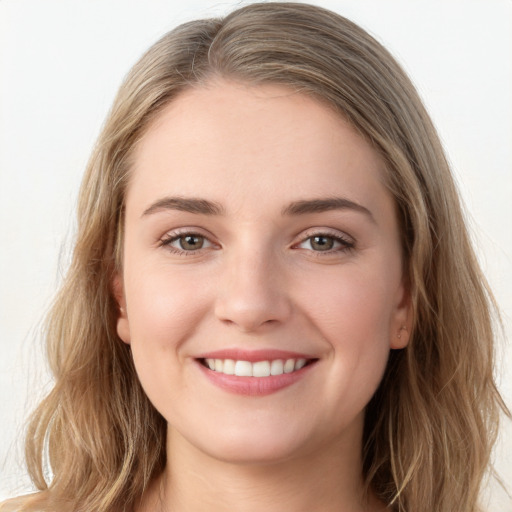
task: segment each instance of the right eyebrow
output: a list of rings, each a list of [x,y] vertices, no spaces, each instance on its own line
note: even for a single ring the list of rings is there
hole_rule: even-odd
[[[375,218],[370,210],[364,206],[351,200],[341,197],[328,197],[326,198],[318,198],[307,200],[294,201],[283,210],[283,215],[299,215],[317,213],[333,210],[351,210],[362,213],[375,223]]]
[[[173,197],[165,197],[158,200],[152,204],[143,212],[142,216],[146,216],[158,212],[168,210],[174,210],[183,211],[196,214],[209,215],[220,215],[224,214],[224,208],[218,203],[199,198],[186,198],[175,196]]]

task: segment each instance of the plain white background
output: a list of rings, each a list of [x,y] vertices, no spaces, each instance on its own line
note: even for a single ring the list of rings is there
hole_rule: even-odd
[[[40,331],[41,321],[66,267],[73,238],[75,199],[86,160],[119,84],[131,65],[152,42],[177,24],[195,18],[223,14],[246,2],[187,1],[187,7],[168,1],[91,0],[0,0],[0,499],[30,490],[23,468],[21,437],[26,416],[52,383],[44,361]],[[462,192],[479,257],[502,309],[506,339],[512,340],[512,3],[508,0],[327,0],[316,3],[345,15],[366,28],[394,53],[414,80],[438,128]],[[512,482],[512,424],[506,421],[495,457],[497,470],[506,482]],[[512,349],[504,339],[500,349],[500,387],[510,407],[512,403]],[[512,498],[492,481],[488,490],[489,510],[512,511]]]

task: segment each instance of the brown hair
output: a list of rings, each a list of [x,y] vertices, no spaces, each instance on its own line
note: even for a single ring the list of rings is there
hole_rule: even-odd
[[[221,19],[200,20],[181,25],[158,41],[135,65],[121,87],[89,163],[80,194],[78,209],[78,234],[71,267],[47,321],[48,353],[56,385],[34,414],[29,427],[26,449],[29,472],[40,493],[22,500],[27,509],[101,511],[129,510],[141,497],[149,481],[165,468],[165,421],[153,407],[140,387],[129,350],[116,334],[117,306],[111,292],[112,274],[121,268],[122,225],[125,191],[134,147],[155,116],[184,89],[207,82],[215,75],[253,84],[276,83],[315,97],[337,111],[367,139],[386,162],[386,183],[398,207],[414,313],[410,345],[404,350],[392,351],[383,381],[367,408],[364,435],[364,476],[367,487],[394,510],[414,512],[476,512],[479,493],[497,431],[499,410],[507,411],[493,381],[493,299],[472,250],[452,176],[435,130],[410,80],[388,52],[363,29],[333,12],[305,4],[268,2],[248,5]],[[45,478],[44,459],[47,455],[53,476],[48,484]]]

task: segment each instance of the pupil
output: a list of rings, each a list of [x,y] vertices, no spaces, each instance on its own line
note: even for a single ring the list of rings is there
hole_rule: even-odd
[[[326,251],[332,249],[334,242],[332,238],[331,237],[319,236],[314,236],[312,242],[312,247],[317,250],[320,251]]]
[[[182,249],[187,250],[192,250],[199,249],[202,247],[203,243],[203,237],[194,235],[186,235],[188,236],[181,237],[180,240],[180,245]]]

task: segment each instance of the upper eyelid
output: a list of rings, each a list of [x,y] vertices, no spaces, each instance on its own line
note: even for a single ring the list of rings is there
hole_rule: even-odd
[[[309,228],[300,232],[294,239],[299,241],[293,243],[297,243],[305,240],[314,236],[318,236],[323,235],[344,240],[351,243],[356,243],[355,237],[343,231],[333,228],[321,227],[317,228],[315,227],[313,228]]]
[[[302,231],[297,237],[295,241],[291,244],[290,248],[296,250],[303,250],[311,253],[319,257],[327,257],[346,253],[348,251],[352,251],[357,248],[357,242],[355,238],[345,232],[335,228],[319,227],[314,227]],[[315,251],[314,249],[299,247],[315,236],[324,236],[334,239],[340,246],[323,251]]]
[[[181,256],[186,255],[190,256],[195,255],[204,251],[208,251],[221,247],[218,243],[212,240],[210,237],[198,232],[195,230],[190,230],[186,229],[183,231],[167,231],[158,241],[158,247],[166,250]],[[208,246],[195,249],[188,250],[173,246],[173,244],[181,238],[187,236],[198,236],[208,241]]]
[[[177,238],[187,235],[197,235],[206,238],[213,243],[215,237],[208,231],[203,228],[192,226],[183,227],[167,230],[158,238],[160,241],[165,239],[166,240]]]
[[[319,235],[329,236],[346,242],[354,245],[357,241],[354,236],[350,235],[344,231],[335,228],[323,227],[311,227],[300,231],[300,232],[293,236],[292,246],[302,242],[314,236],[321,236]],[[211,232],[203,228],[196,226],[186,226],[168,230],[158,238],[158,242],[173,240],[186,235],[196,235],[204,237],[211,243],[215,245],[222,245]]]
[[[344,238],[339,236],[335,236],[327,234],[320,234],[314,235],[309,236],[294,244],[294,247],[299,246],[312,239],[316,237],[323,237],[332,239],[343,247],[346,248],[352,248],[355,246],[354,242],[348,240]],[[327,252],[329,251],[324,251]]]

